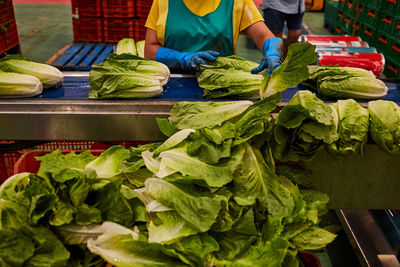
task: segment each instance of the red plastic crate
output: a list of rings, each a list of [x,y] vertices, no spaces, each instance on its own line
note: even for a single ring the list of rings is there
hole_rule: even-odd
[[[2,25],[0,25],[0,54],[1,54],[7,51],[15,46],[19,44],[19,40],[16,22],[14,20]]]
[[[89,150],[93,148],[93,146],[95,146],[97,142],[93,141],[55,141],[47,143],[36,146],[37,149],[46,150],[54,150],[58,149],[65,150]]]
[[[12,1],[10,0],[0,4],[0,25],[2,25],[14,20],[15,20],[15,18]]]
[[[35,146],[35,149],[46,150],[54,150],[58,149],[63,150],[104,150],[112,146],[117,145],[121,145],[127,148],[132,147],[138,147],[136,146],[152,143],[145,141],[117,141],[109,142],[87,141],[68,141],[62,140],[64,141],[54,141],[47,143]],[[9,143],[15,141],[3,141]]]
[[[13,175],[14,171],[14,166],[20,157],[22,153],[21,151],[9,151],[11,152],[6,152],[4,153],[0,152],[0,184],[1,184],[9,177]]]
[[[140,41],[145,39],[147,28],[145,26],[145,22],[146,24],[147,17],[145,18],[140,18],[136,20],[136,36],[135,40]]]
[[[153,1],[154,0],[137,0],[136,3],[136,15],[141,18],[147,18],[148,15],[152,5]]]
[[[106,18],[131,18],[135,16],[136,15],[135,10],[135,1],[133,0],[103,0],[102,3],[103,16]]]
[[[74,18],[72,19],[73,23],[73,31],[74,41],[81,41],[98,42],[102,42],[103,40],[103,18],[99,17],[89,17],[79,16],[79,18]]]
[[[117,42],[124,38],[133,38],[137,41],[144,40],[146,32],[146,28],[144,27],[145,19],[139,18],[104,18],[104,42]]]
[[[101,17],[102,15],[102,1],[100,0],[71,0],[72,15],[75,16],[88,16]]]

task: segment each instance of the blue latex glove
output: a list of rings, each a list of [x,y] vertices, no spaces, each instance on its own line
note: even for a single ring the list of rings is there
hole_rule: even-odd
[[[275,38],[270,38],[265,41],[263,45],[262,54],[263,52],[264,57],[262,61],[258,67],[251,70],[251,73],[254,74],[258,73],[263,70],[266,69],[266,73],[271,76],[272,71],[278,67],[279,67],[283,60],[281,54],[283,45],[283,41],[281,38],[273,37]]]
[[[163,63],[171,68],[180,68],[184,70],[191,70],[200,71],[200,65],[206,65],[208,64],[206,60],[211,61],[215,61],[217,56],[219,56],[219,53],[214,51],[187,52],[180,52],[172,49],[161,47],[157,51],[155,57],[156,61]]]

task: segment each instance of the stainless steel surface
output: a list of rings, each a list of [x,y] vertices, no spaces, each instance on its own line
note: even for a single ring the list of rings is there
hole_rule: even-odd
[[[165,138],[158,128],[156,122],[156,117],[167,117],[174,102],[160,101],[147,102],[143,101],[51,101],[8,100],[10,101],[0,101],[0,139],[5,140],[87,140],[110,141],[159,141]]]
[[[375,267],[395,267],[400,266],[400,264],[395,255],[393,250],[387,240],[384,234],[377,224],[368,210],[336,210],[337,214],[346,233],[359,259],[362,266]]]
[[[89,71],[64,71],[62,72],[65,78],[65,76],[76,77],[88,77],[89,75]]]

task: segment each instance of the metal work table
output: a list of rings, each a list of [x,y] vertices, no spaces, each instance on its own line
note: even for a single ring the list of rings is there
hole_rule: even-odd
[[[88,81],[88,72],[65,73],[65,80],[61,87],[44,91],[42,95],[33,98],[5,99],[0,100],[0,140],[85,140],[108,141],[158,141],[166,139],[156,125],[156,117],[167,117],[172,106],[179,101],[211,101],[204,98],[202,90],[193,76],[172,75],[170,81],[164,88],[163,94],[156,98],[135,100],[128,99],[89,100],[87,96],[90,89]],[[368,145],[363,156],[354,155],[341,159],[337,159],[321,151],[319,156],[314,161],[304,162],[304,167],[312,173],[313,187],[327,193],[331,196],[330,209],[344,209],[400,208],[400,201],[398,197],[400,190],[399,174],[400,156],[389,156],[380,151],[373,145]],[[340,210],[338,214],[350,239],[358,249],[360,257],[366,266],[398,266],[386,243],[380,247],[373,242],[377,241],[380,245],[383,237],[377,234],[379,230],[369,219],[367,210],[352,211]],[[385,99],[400,103],[400,83],[386,82],[389,91]],[[278,109],[290,100],[298,89],[307,89],[299,85],[282,93],[282,103],[278,104]],[[361,165],[356,163],[364,160],[369,163]],[[234,99],[217,99],[216,101],[229,101]],[[365,181],[364,186],[357,184],[360,180]],[[387,261],[389,265],[380,263]]]
[[[64,83],[58,88],[46,90],[39,96],[30,98],[8,99],[0,99],[0,140],[86,140],[109,141],[159,141],[165,139],[156,125],[155,118],[168,116],[170,108],[179,101],[211,101],[203,97],[203,90],[199,87],[195,77],[187,75],[172,75],[170,80],[164,88],[164,92],[158,97],[150,99],[122,99],[90,100],[87,96],[90,89],[88,78],[88,72],[65,72]],[[389,92],[385,99],[396,100],[400,103],[400,85],[388,82]],[[283,99],[281,105],[289,101],[298,89],[306,89],[303,85],[286,90],[282,95]],[[213,101],[228,101],[234,99],[217,99]]]

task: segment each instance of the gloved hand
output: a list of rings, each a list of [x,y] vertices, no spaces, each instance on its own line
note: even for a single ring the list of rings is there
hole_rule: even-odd
[[[270,38],[265,41],[263,45],[262,54],[263,52],[264,57],[262,61],[258,67],[251,70],[251,73],[254,74],[258,73],[263,70],[266,69],[267,75],[271,75],[272,71],[278,67],[279,67],[283,60],[281,55],[283,48],[283,41],[281,38],[273,37],[275,38]]]
[[[181,52],[171,49],[163,47],[160,47],[157,51],[155,56],[155,60],[164,64],[171,68],[180,68],[184,70],[191,70],[200,71],[200,64],[206,65],[208,64],[206,60],[215,61],[217,56],[219,56],[219,53],[215,51],[186,52]]]

